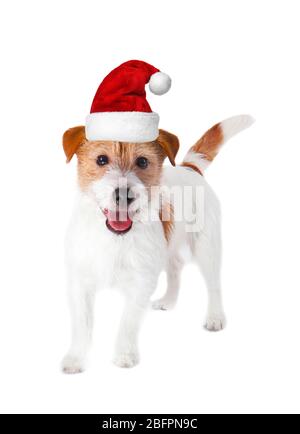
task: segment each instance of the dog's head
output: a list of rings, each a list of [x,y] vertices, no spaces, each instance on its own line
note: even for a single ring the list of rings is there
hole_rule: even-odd
[[[93,198],[106,217],[107,228],[118,234],[123,234],[129,231],[135,221],[142,220],[146,211],[148,216],[149,205],[152,197],[153,187],[159,186],[164,159],[168,157],[171,163],[175,166],[175,158],[179,148],[179,140],[175,135],[163,130],[159,130],[159,136],[154,142],[138,143],[129,143],[109,141],[88,141],[85,136],[85,127],[81,126],[69,129],[65,132],[63,138],[63,145],[68,163],[76,153],[78,160],[78,179],[81,190]]]

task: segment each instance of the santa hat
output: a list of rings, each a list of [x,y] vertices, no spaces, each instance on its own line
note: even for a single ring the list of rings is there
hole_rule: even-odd
[[[91,111],[86,120],[86,136],[88,140],[108,140],[128,142],[146,142],[155,140],[159,136],[158,126],[160,116],[152,111],[146,99],[145,85],[149,82],[149,87],[152,92],[157,95],[161,95],[167,92],[171,86],[171,78],[166,74],[161,72],[153,66],[145,62],[136,60],[132,60],[122,64],[108,74],[100,85],[97,91],[92,104]]]

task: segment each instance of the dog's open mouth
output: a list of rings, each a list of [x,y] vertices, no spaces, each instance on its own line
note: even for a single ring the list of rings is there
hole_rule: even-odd
[[[104,210],[104,214],[107,218],[106,223],[107,228],[112,232],[118,235],[123,235],[127,233],[131,230],[133,222],[129,216],[128,211],[114,211]]]

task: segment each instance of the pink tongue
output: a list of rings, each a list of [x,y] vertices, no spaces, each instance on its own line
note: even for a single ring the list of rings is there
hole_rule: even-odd
[[[129,216],[127,212],[120,212],[120,211],[112,213],[108,211],[107,213],[107,217],[109,225],[116,231],[118,232],[122,232],[127,230],[131,227],[132,223],[132,221]]]

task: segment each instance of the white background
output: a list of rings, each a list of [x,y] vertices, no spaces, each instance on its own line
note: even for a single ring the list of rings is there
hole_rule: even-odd
[[[1,59],[0,101],[1,108],[0,207],[1,292],[0,297],[0,412],[18,412],[179,413],[299,412],[300,360],[299,342],[300,332],[299,250],[300,242],[299,182],[300,178],[299,89],[299,0],[255,0],[121,1],[11,1],[0,5]],[[209,334],[202,329],[206,306],[206,290],[196,269],[189,267],[184,272],[179,306],[173,313],[149,312],[141,337],[142,364],[131,370],[120,370],[111,364],[112,349],[122,305],[119,295],[108,291],[99,294],[94,342],[89,370],[82,375],[66,376],[59,372],[60,361],[68,346],[70,334],[64,280],[63,241],[75,191],[76,161],[66,166],[60,138],[67,128],[83,123],[99,83],[109,71],[124,61],[135,58],[147,61],[173,76],[172,91],[161,97],[149,95],[152,109],[160,113],[162,127],[178,134],[181,140],[180,158],[203,132],[215,123],[231,115],[249,113],[256,117],[257,123],[226,146],[205,176],[219,196],[223,206],[223,285],[228,328],[220,334]],[[164,290],[166,278],[162,276],[158,293]]]

